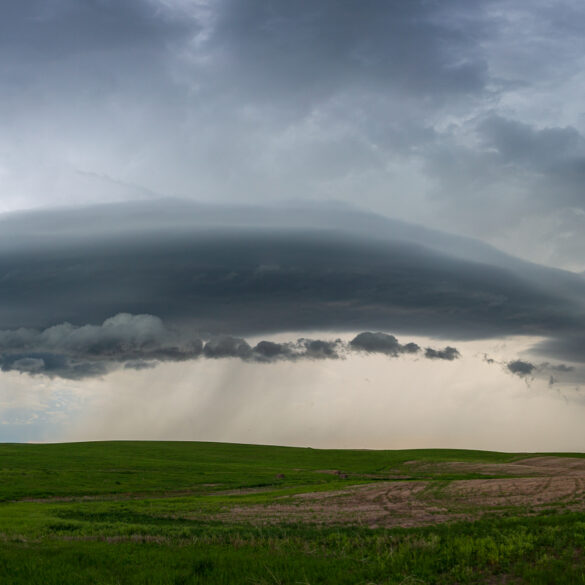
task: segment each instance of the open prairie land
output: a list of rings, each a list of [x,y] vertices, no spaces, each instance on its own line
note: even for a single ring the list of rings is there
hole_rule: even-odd
[[[454,450],[367,451],[327,450],[209,443],[167,442],[108,442],[46,445],[0,444],[0,582],[10,584],[66,585],[183,584],[411,584],[585,584],[585,458],[579,454],[515,454]]]

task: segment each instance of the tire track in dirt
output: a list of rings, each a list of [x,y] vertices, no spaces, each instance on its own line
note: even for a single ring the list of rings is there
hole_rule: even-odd
[[[418,526],[458,520],[478,518],[487,513],[499,514],[514,508],[515,513],[531,513],[551,507],[561,507],[566,510],[585,509],[585,460],[548,456],[522,460],[512,464],[515,473],[524,472],[525,477],[502,477],[443,481],[423,480],[379,482],[336,490],[332,492],[310,492],[287,497],[281,501],[258,505],[237,505],[217,515],[217,519],[231,522],[239,520],[255,524],[301,522],[320,524],[356,524],[374,527]],[[473,464],[474,472],[479,473],[488,469],[490,473],[503,475],[510,472],[510,464],[501,465],[491,464],[483,468],[478,464]],[[461,471],[467,464],[457,466]]]

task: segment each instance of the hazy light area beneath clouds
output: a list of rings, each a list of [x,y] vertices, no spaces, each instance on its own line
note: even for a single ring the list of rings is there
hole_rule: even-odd
[[[353,356],[349,359],[295,363],[251,364],[234,359],[161,364],[153,369],[138,372],[118,371],[99,379],[85,380],[79,392],[71,382],[62,386],[63,401],[60,420],[47,426],[36,440],[53,441],[120,439],[200,440],[307,446],[318,448],[422,448],[427,446],[514,451],[577,451],[585,449],[582,428],[585,405],[581,391],[572,383],[550,388],[546,379],[523,379],[508,372],[503,364],[485,362],[485,349],[495,361],[511,353],[521,356],[530,345],[526,340],[510,339],[496,342],[460,342],[462,359],[439,363],[413,356],[388,357],[377,355]],[[29,381],[28,394],[33,402],[20,407],[41,417],[48,405],[36,379]],[[428,339],[415,338],[423,347]]]

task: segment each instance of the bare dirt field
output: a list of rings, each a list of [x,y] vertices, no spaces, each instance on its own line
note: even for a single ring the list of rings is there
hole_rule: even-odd
[[[220,513],[218,518],[230,522],[244,521],[254,523],[306,522],[318,524],[354,524],[372,527],[411,527],[460,520],[472,520],[487,514],[535,514],[546,509],[585,510],[585,459],[548,456],[529,458],[506,464],[437,463],[429,464],[412,461],[406,465],[420,473],[452,472],[491,476],[486,478],[455,480],[402,480],[380,481],[333,491],[306,493],[283,497],[269,504],[246,505],[235,506]],[[333,469],[321,473],[336,473]]]

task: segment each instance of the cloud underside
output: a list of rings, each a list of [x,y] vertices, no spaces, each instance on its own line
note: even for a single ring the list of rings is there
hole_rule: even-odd
[[[168,329],[159,318],[151,315],[134,315],[122,313],[105,320],[101,325],[75,326],[65,323],[40,331],[22,328],[18,330],[0,331],[0,369],[8,371],[73,379],[100,376],[121,367],[138,370],[153,367],[159,362],[233,358],[252,363],[272,363],[282,361],[337,359],[343,358],[354,352],[359,352],[397,357],[402,354],[419,354],[423,350],[412,341],[402,346],[394,336],[383,333],[362,332],[348,343],[340,339],[328,340],[302,338],[289,342],[260,341],[253,347],[243,338],[228,336],[218,336],[205,341],[184,331],[180,332]],[[423,355],[428,358],[437,358],[451,361],[460,356],[456,349],[449,347],[442,349],[427,348]]]
[[[524,335],[545,339],[537,350],[556,359],[585,361],[582,331],[585,325],[585,280],[577,275],[522,262],[474,242],[347,210],[339,216],[322,209],[292,209],[182,207],[171,201],[136,207],[110,205],[78,211],[73,214],[37,212],[6,218],[0,240],[0,323],[5,351],[17,356],[11,343],[24,343],[13,331],[21,328],[38,330],[42,344],[32,343],[38,354],[11,358],[7,366],[32,370],[53,359],[40,354],[47,349],[54,354],[46,336],[58,334],[69,340],[66,355],[86,343],[83,335],[118,313],[155,316],[184,339],[260,336],[289,331],[390,331],[405,335],[422,335],[452,340]],[[187,359],[192,355],[218,356],[232,350],[221,345],[201,347],[194,341],[194,346],[157,345],[152,356],[133,356],[124,343],[110,347],[112,359]],[[386,354],[409,352],[407,347],[386,338],[373,337],[361,339],[363,351],[373,347]],[[450,359],[455,353],[426,352],[428,358]],[[267,356],[276,349],[266,344],[254,353]],[[301,350],[286,346],[285,352],[314,351],[307,347]]]

